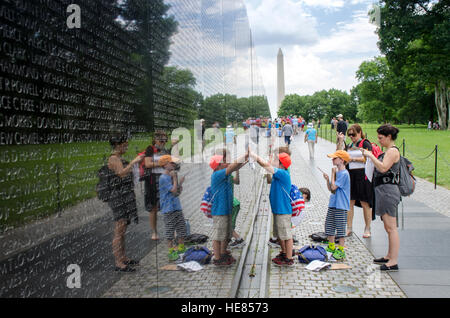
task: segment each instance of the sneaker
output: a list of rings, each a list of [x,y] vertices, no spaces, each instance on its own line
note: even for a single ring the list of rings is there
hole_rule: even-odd
[[[384,257],[376,259],[375,260],[374,258],[373,263],[380,265],[382,265],[388,262],[389,260],[384,258]]]
[[[279,253],[276,257],[272,259],[272,263],[273,261],[274,263],[278,261],[282,260],[286,258],[286,254],[284,253]]]
[[[179,244],[177,248],[177,252],[180,254],[182,254],[186,252],[186,249],[184,244]]]
[[[326,249],[327,252],[334,253],[336,249],[336,247],[335,243],[328,243],[328,247]]]
[[[280,248],[280,246],[277,239],[276,238],[274,239],[275,238],[270,238],[269,243],[268,241],[269,246],[270,246],[274,248]]]
[[[390,266],[388,266],[385,264],[384,264],[380,266],[380,271],[385,272],[397,272],[399,269],[398,264]]]
[[[239,238],[241,239],[235,240],[231,243],[229,245],[230,248],[239,248],[245,246],[246,243],[245,242],[243,238]]]
[[[230,259],[232,263],[235,263],[236,261],[236,259],[230,254],[225,254],[221,257],[228,259]]]
[[[175,248],[170,248],[169,251],[168,255],[169,261],[175,261],[179,258],[179,254],[178,254],[177,250],[173,249]]]
[[[233,263],[231,259],[232,258],[223,258],[223,257],[218,260],[216,259],[213,260],[213,264],[217,266],[231,266]]]
[[[283,259],[279,259],[273,262],[277,266],[281,266],[290,267],[294,265],[294,261],[293,259],[281,258]]]
[[[339,247],[334,250],[336,251],[334,251],[332,256],[337,260],[345,259],[346,255],[345,256],[344,248],[341,246],[337,246]]]

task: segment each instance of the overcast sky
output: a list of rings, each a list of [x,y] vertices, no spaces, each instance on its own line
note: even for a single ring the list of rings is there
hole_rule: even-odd
[[[312,94],[316,91],[334,88],[348,91],[357,84],[355,73],[361,63],[380,54],[377,44],[378,38],[375,33],[376,27],[370,23],[367,13],[375,1],[369,0],[245,0],[259,65],[262,75],[266,92],[273,116],[275,115],[276,101],[276,60],[278,48],[282,48],[284,56],[286,95],[296,93],[301,95]]]

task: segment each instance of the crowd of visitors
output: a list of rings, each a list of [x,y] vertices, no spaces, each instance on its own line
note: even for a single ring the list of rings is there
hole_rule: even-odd
[[[377,215],[381,217],[389,239],[389,248],[386,256],[373,260],[384,271],[398,271],[399,239],[397,229],[397,208],[401,197],[398,187],[400,153],[395,143],[399,130],[391,125],[383,125],[378,128],[378,143],[386,149],[384,153],[378,153],[379,147],[367,140],[360,125],[354,124],[349,127],[340,114],[331,120],[331,125],[336,131],[336,152],[328,155],[332,160],[333,168],[330,175],[322,171],[328,189],[331,193],[324,227],[329,243],[327,250],[338,259],[345,258],[345,237],[353,235],[352,225],[354,216],[354,206],[362,207],[365,224],[363,238],[371,238],[371,223]],[[236,262],[228,248],[245,246],[245,240],[235,231],[240,203],[234,195],[234,185],[240,185],[239,170],[251,160],[259,164],[267,173],[267,181],[271,184],[269,198],[274,220],[273,234],[281,249],[280,254],[272,260],[278,266],[293,266],[292,204],[290,194],[291,185],[290,166],[294,165],[289,148],[295,134],[304,133],[303,141],[308,144],[310,161],[314,159],[314,148],[318,141],[318,129],[320,121],[307,123],[302,116],[288,116],[274,119],[266,118],[250,118],[242,123],[253,142],[258,144],[260,136],[270,137],[275,136],[283,137],[286,145],[271,152],[268,160],[263,159],[249,146],[242,157],[232,160],[229,147],[237,142],[232,123],[227,124],[223,140],[225,147],[215,151],[208,163],[212,171],[210,192],[215,194],[211,206],[213,225],[213,265],[228,266]],[[184,177],[178,178],[180,160],[171,154],[171,149],[166,146],[168,135],[163,131],[156,131],[149,146],[128,164],[122,157],[129,147],[126,137],[116,136],[111,139],[112,153],[108,160],[108,167],[114,174],[114,194],[108,203],[113,213],[115,224],[113,243],[116,271],[133,271],[138,261],[125,257],[125,231],[131,219],[137,220],[136,199],[133,188],[133,165],[142,165],[143,171],[145,209],[150,213],[151,240],[160,240],[157,230],[157,211],[161,212],[164,222],[164,237],[168,244],[169,259],[173,260],[186,250],[184,243],[187,231],[179,196],[183,189]],[[302,200],[308,201],[311,196],[309,189],[301,188]],[[374,166],[373,176],[367,176],[366,164],[369,160]],[[351,142],[346,145],[345,138],[346,134]],[[219,123],[215,122],[213,126],[219,130]],[[178,142],[173,139],[172,146]]]

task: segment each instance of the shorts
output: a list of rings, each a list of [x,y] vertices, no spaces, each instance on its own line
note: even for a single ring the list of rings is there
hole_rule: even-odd
[[[325,223],[325,232],[327,236],[331,236],[344,237],[346,236],[347,214],[346,210],[337,209],[328,207],[328,210]]]
[[[293,238],[292,232],[292,228],[291,219],[292,215],[290,214],[273,214],[274,217],[273,222],[273,233],[274,237],[276,237],[281,240],[288,240]]]
[[[186,236],[186,224],[182,211],[172,211],[174,212],[162,213],[164,221],[165,227],[165,238],[172,241],[175,237],[174,233],[176,232],[177,234],[177,238],[185,238]]]
[[[291,142],[291,136],[285,136],[285,144],[286,142],[289,146]]]
[[[231,215],[218,215],[214,216],[215,215],[212,216],[213,222],[213,231],[212,240],[217,241],[225,241],[230,240],[232,236],[232,232]]]

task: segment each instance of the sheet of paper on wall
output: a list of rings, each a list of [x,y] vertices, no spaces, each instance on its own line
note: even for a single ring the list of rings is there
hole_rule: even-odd
[[[374,171],[374,164],[370,158],[367,158],[365,166],[365,174],[370,182],[372,182],[373,175]]]

